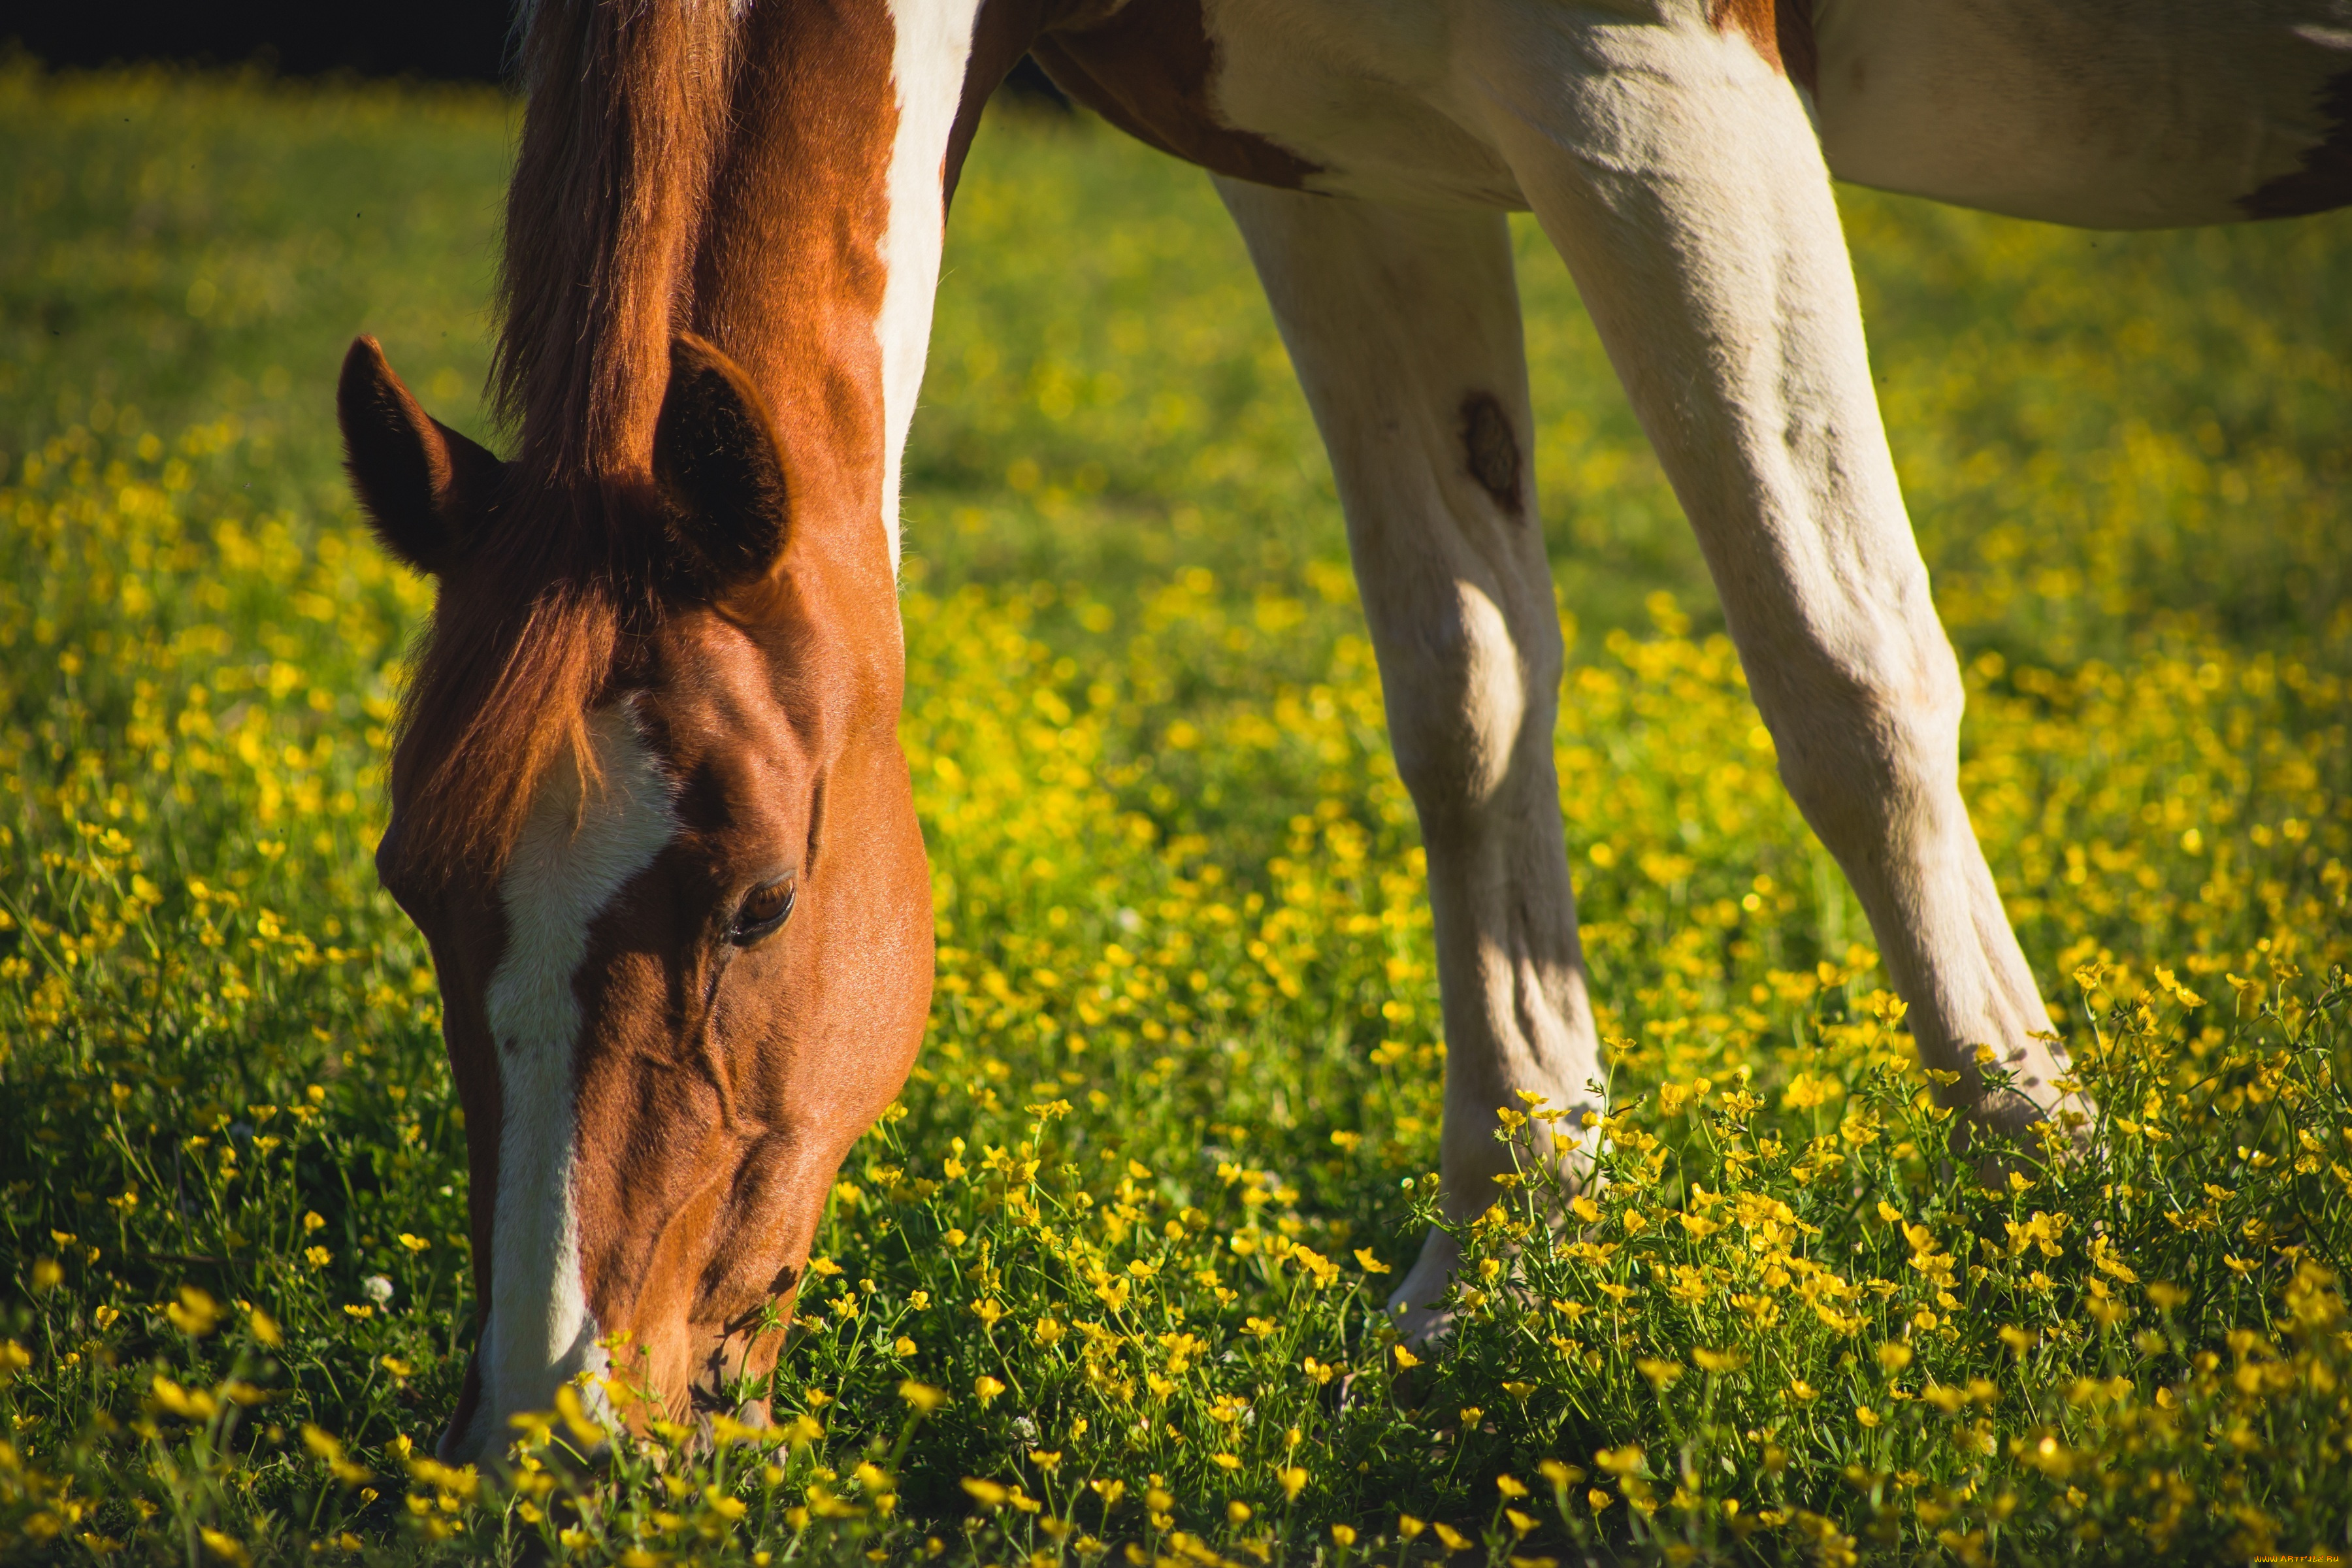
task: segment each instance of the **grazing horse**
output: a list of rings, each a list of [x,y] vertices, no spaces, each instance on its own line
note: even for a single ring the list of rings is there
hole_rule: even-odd
[[[1024,52],[1113,124],[1208,170],[1243,233],[1330,453],[1383,683],[1396,758],[1423,824],[1449,1051],[1441,1172],[1448,1213],[1477,1213],[1505,1155],[1486,1135],[1513,1089],[1588,1105],[1600,1069],[1550,746],[1564,659],[1528,459],[1531,421],[1505,210],[1531,207],[1566,261],[1701,542],[1790,790],[1860,895],[1924,1058],[1980,1122],[2018,1134],[2064,1112],[2043,1008],[1957,789],[1960,676],[1933,608],[1876,408],[1831,174],[1994,210],[2094,226],[2169,226],[2311,213],[2352,201],[2352,0],[541,0],[522,24],[529,104],[509,208],[496,388],[518,447],[505,462],[427,417],[366,339],[347,360],[339,398],[353,486],[386,546],[439,583],[394,762],[381,874],[433,947],[467,1132],[480,1342],[441,1452],[473,1458],[617,1341],[677,1416],[770,1370],[832,1174],[902,1081],[926,1022],[932,956],[925,855],[897,734],[905,666],[894,597],[900,453],[920,382],[948,202],[988,93]],[[1433,1233],[1392,1304],[1421,1332],[1457,1254]]]

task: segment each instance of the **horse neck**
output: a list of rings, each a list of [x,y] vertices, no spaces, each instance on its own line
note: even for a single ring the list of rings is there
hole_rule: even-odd
[[[898,461],[919,385],[943,232],[942,175],[969,134],[986,90],[965,91],[978,0],[785,0],[756,5],[629,6],[614,0],[538,0],[527,17],[530,104],[509,205],[499,388],[508,414],[520,422],[524,489],[583,494],[646,479],[673,334],[688,328],[713,341],[749,372],[772,412],[792,475],[797,536],[821,535],[896,574]]]
[[[943,170],[963,94],[976,0],[862,0],[856,5],[753,6],[743,17],[731,136],[715,181],[693,280],[693,325],[742,363],[768,401],[792,475],[796,530],[822,520],[826,534],[881,551],[894,574],[898,556],[898,502],[900,459],[922,374],[944,234]]]

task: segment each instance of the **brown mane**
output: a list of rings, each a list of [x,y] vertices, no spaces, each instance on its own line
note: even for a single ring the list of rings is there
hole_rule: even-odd
[[[436,883],[462,870],[496,878],[541,775],[567,756],[586,768],[585,717],[604,694],[624,644],[653,611],[649,567],[658,531],[646,478],[674,330],[691,319],[694,256],[728,117],[734,29],[731,5],[638,0],[541,0],[530,11],[523,50],[529,105],[509,202],[499,285],[502,326],[492,373],[495,407],[519,443],[497,502],[452,563],[403,700],[401,765],[414,768],[395,853]]]
[[[517,168],[510,185],[499,291],[504,321],[492,379],[500,415],[521,432],[520,465],[541,479],[641,474],[650,450],[674,323],[691,320],[692,261],[729,107],[734,8],[717,0],[681,4],[660,0],[542,0],[530,11],[523,52],[528,107]]]

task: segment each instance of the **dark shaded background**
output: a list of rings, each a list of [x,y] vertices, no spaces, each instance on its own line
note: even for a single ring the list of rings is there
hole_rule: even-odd
[[[235,4],[207,4],[201,0],[7,0],[0,5],[0,38],[13,38],[28,53],[52,66],[93,66],[151,60],[226,66],[255,62],[289,75],[309,76],[336,71],[455,80],[497,81],[503,77],[512,8],[495,0],[405,0],[397,6],[297,0],[241,0]]]
[[[395,5],[310,0],[239,0],[232,5],[181,0],[0,0],[0,47],[8,40],[51,67],[94,67],[138,61],[165,61],[212,66],[257,64],[289,77],[348,72],[364,76],[497,82],[507,76],[513,5],[499,0],[405,0]],[[1029,100],[1066,102],[1034,62],[1024,58],[1003,89]]]

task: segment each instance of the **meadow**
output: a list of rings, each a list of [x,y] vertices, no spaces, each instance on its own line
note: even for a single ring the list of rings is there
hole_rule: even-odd
[[[428,1458],[472,1338],[462,1138],[424,947],[373,881],[402,654],[430,595],[371,545],[338,473],[331,378],[351,333],[373,331],[436,414],[478,436],[494,227],[514,115],[494,94],[162,74],[47,77],[19,60],[0,72],[0,1558],[9,1562],[1168,1564],[2191,1562],[2352,1551],[2352,746],[2346,497],[2352,494],[2352,219],[2181,235],[2090,236],[1843,193],[1902,478],[1970,687],[1963,773],[1979,832],[2099,1122],[2083,1155],[1981,1182],[1955,1160],[1853,898],[1786,798],[1693,546],[1556,258],[1519,224],[1544,522],[1571,648],[1557,758],[1612,1075],[1604,1191],[1570,1201],[1538,1173],[1472,1227],[1453,1335],[1415,1353],[1382,1328],[1380,1304],[1429,1223],[1444,1056],[1422,870],[1321,451],[1239,247],[1202,178],[1080,119],[992,113],[960,193],[907,499],[908,748],[934,867],[940,978],[929,1040],[902,1098],[843,1168],[763,1430],[646,1423],[594,1470],[568,1457],[596,1435],[569,1395],[480,1473]]]

